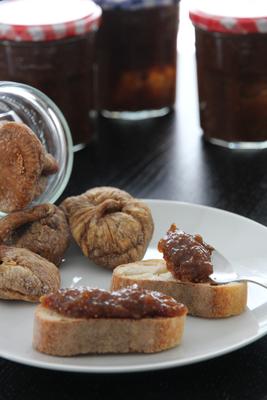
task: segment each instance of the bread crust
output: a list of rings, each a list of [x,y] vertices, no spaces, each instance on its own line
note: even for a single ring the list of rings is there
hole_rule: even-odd
[[[146,260],[134,263],[121,265],[114,269],[112,277],[111,290],[115,290],[135,284],[142,288],[158,291],[173,297],[176,300],[186,305],[188,309],[188,313],[194,316],[209,318],[224,318],[240,314],[245,311],[247,302],[247,282],[242,282],[219,285],[212,285],[208,283],[200,283],[182,282],[175,279],[167,269],[164,260]]]
[[[111,318],[91,318],[87,319],[66,317],[44,307],[40,304],[36,309],[34,321],[33,342],[33,346],[37,351],[56,356],[71,356],[80,354],[97,353],[152,353],[161,351],[179,345],[182,338],[184,327],[185,315],[173,317],[164,317],[133,319]]]

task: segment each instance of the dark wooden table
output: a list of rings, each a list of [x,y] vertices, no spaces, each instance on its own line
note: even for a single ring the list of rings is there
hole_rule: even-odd
[[[176,111],[165,117],[151,121],[135,122],[116,122],[100,119],[98,123],[98,136],[90,146],[76,154],[73,172],[68,186],[62,198],[74,194],[78,194],[91,187],[99,185],[113,185],[128,191],[135,196],[146,198],[170,199],[214,206],[240,214],[267,225],[267,150],[255,151],[233,151],[213,146],[202,141],[198,123],[197,102],[192,47],[183,45],[179,68],[178,101]],[[0,359],[0,400],[46,400],[50,398],[60,398],[70,400],[83,398],[96,399],[114,398],[193,399],[267,399],[267,336],[242,349],[218,358],[189,366],[160,371],[141,373],[108,375],[64,373],[33,368]]]

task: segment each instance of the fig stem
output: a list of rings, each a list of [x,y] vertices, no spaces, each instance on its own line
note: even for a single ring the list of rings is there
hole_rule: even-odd
[[[98,218],[100,218],[107,214],[108,214],[120,211],[122,210],[123,206],[120,201],[119,201],[112,199],[107,199],[101,203],[97,208],[96,211]]]

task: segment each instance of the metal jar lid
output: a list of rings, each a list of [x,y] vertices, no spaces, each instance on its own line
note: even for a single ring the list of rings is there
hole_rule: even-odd
[[[57,173],[49,176],[47,185],[44,193],[35,200],[32,205],[50,202],[53,203],[58,199],[64,190],[69,180],[72,169],[73,161],[73,146],[70,129],[62,113],[52,100],[43,93],[33,87],[20,83],[4,81],[0,82],[0,120],[6,120],[24,123],[32,129],[46,149],[57,161],[59,165],[59,169]]]
[[[104,10],[120,9],[125,10],[134,10],[154,7],[169,6],[178,4],[180,0],[94,0],[96,4],[97,4]]]

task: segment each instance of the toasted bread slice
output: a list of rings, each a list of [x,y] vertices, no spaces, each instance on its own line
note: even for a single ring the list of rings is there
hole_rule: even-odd
[[[38,351],[52,355],[61,356],[68,356],[91,353],[129,353],[136,352],[149,353],[158,352],[176,346],[180,343],[182,338],[186,313],[183,315],[172,317],[160,317],[136,319],[112,318],[72,318],[66,317],[39,304],[36,310],[35,314],[33,340],[33,347]]]
[[[112,277],[111,290],[115,290],[135,284],[142,288],[158,291],[171,296],[178,301],[186,305],[188,309],[188,313],[194,316],[209,318],[222,318],[240,314],[245,310],[247,302],[247,286],[246,282],[242,282],[217,285],[208,283],[199,283],[183,282],[176,280],[166,268],[166,264],[164,260],[146,260],[138,262],[122,265],[115,268]]]

